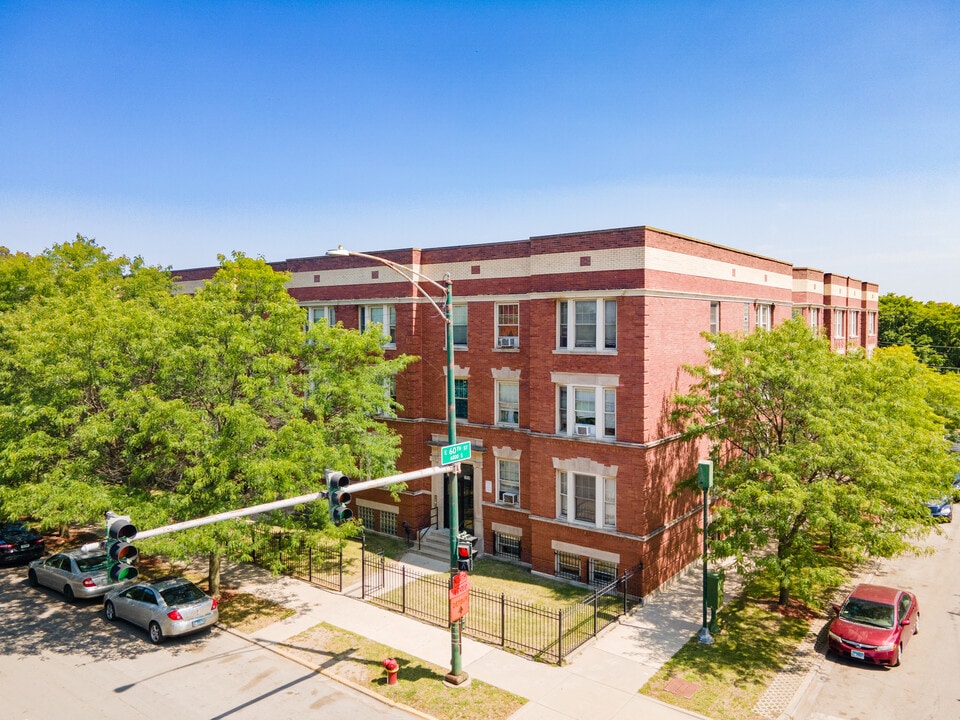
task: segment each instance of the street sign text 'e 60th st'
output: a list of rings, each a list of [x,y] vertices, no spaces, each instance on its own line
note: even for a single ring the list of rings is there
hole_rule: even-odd
[[[469,459],[471,455],[471,441],[465,441],[456,444],[441,447],[441,465],[449,465]]]

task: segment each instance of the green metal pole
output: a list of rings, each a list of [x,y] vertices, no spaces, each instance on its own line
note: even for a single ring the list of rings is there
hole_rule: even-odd
[[[709,523],[709,484],[703,487],[703,525],[702,590],[702,611],[703,613],[701,629],[698,635],[698,641],[702,644],[712,644],[714,640],[709,631],[707,615],[708,610],[707,605],[707,593],[708,561],[707,557],[708,547],[708,542],[707,535]]]
[[[456,445],[456,418],[454,364],[453,299],[453,281],[448,275],[445,280],[446,290],[445,314],[446,320],[447,370],[447,405],[448,445]],[[449,484],[448,488],[449,500],[448,516],[450,529],[450,566],[451,578],[458,573],[457,543],[459,531],[459,505],[457,472],[455,470],[449,474]],[[462,670],[461,645],[461,621],[454,621],[450,623],[451,646],[451,671],[445,680],[458,686],[469,678]]]

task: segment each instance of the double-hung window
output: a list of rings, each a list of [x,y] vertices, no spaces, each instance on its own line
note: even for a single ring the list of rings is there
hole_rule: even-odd
[[[810,308],[810,314],[809,319],[810,327],[815,329],[819,327],[820,323],[820,308]]]
[[[468,418],[468,380],[464,379],[456,378],[454,382],[454,393],[455,415],[457,419],[466,421]]]
[[[377,413],[386,417],[396,417],[397,395],[396,376],[391,375],[381,381],[384,395],[382,408]]]
[[[519,347],[519,303],[504,303],[496,305],[496,347],[501,348],[515,348]]]
[[[860,312],[855,310],[849,312],[849,338],[859,338],[859,328]]]
[[[876,322],[877,314],[873,312],[867,312],[867,330],[868,336],[874,336],[876,333]]]
[[[360,331],[364,332],[370,327],[375,324],[380,325],[384,334],[388,337],[384,345],[395,346],[396,328],[396,313],[394,305],[366,305],[360,307]]]
[[[520,505],[520,465],[519,461],[498,458],[497,463],[497,502],[510,505]]]
[[[453,333],[454,347],[466,348],[468,344],[468,305],[454,305],[452,308]]]
[[[614,299],[591,299],[589,300],[562,300],[558,302],[558,349],[589,351],[614,350],[617,346],[617,305]]]
[[[759,329],[770,330],[772,326],[772,305],[766,304],[758,304],[756,310],[756,327]]]
[[[497,420],[498,424],[515,426],[519,426],[519,383],[515,381],[500,380],[496,382],[497,388]]]
[[[557,401],[558,413],[558,433],[583,437],[593,437],[603,439],[616,439],[616,388],[597,386],[584,386],[559,384]]]
[[[845,337],[844,333],[845,327],[845,312],[842,310],[834,310],[834,339],[840,339]]]
[[[306,308],[307,314],[307,327],[309,328],[321,321],[325,321],[330,326],[336,325],[335,306],[309,306]]]
[[[710,304],[709,333],[714,334],[719,333],[720,325],[720,303],[713,300]]]
[[[600,528],[616,528],[616,479],[596,475],[564,471],[558,471],[557,514],[558,519],[569,522],[585,524]]]

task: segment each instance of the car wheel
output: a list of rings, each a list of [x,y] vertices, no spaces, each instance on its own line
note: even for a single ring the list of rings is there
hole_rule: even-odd
[[[28,582],[30,586],[35,588],[39,586],[39,581],[37,575],[35,571],[31,569],[28,574]]]
[[[113,621],[116,616],[115,608],[113,602],[107,601],[104,606],[105,617],[109,621]]]
[[[71,603],[75,602],[75,595],[70,585],[66,585],[63,590],[63,594],[66,602]]]
[[[155,622],[151,622],[148,628],[149,635],[150,641],[154,644],[158,644],[162,642],[163,638],[163,634],[159,624]]]
[[[891,662],[892,667],[898,667],[901,662],[901,658],[903,649],[902,642],[896,647],[896,654],[892,663]]]
[[[913,634],[915,635],[919,633],[919,628],[920,616],[919,612],[918,612],[914,621],[913,625],[914,629],[913,630]]]

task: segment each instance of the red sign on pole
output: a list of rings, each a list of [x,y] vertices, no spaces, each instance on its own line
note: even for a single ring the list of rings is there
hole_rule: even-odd
[[[462,571],[452,577],[449,593],[450,609],[450,622],[452,623],[460,620],[466,615],[469,610],[469,593],[470,587],[468,574]]]

